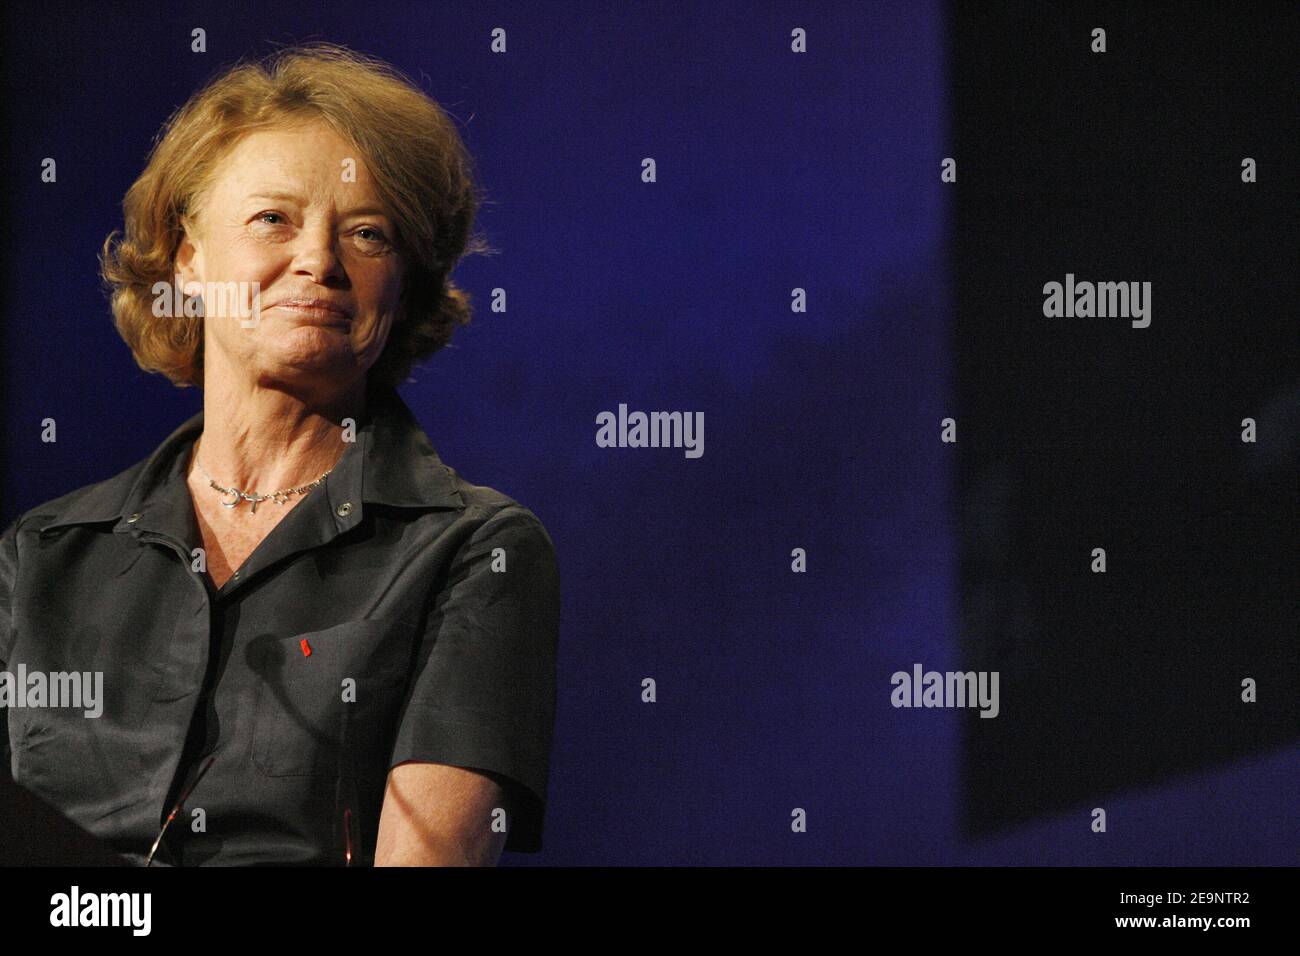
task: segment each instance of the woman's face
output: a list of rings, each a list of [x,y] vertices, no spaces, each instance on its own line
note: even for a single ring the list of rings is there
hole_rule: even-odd
[[[185,285],[220,283],[223,289],[260,289],[259,309],[253,314],[210,302],[212,294],[204,293],[204,386],[213,385],[212,375],[241,375],[248,384],[287,386],[325,396],[356,388],[383,350],[399,303],[405,269],[395,245],[395,221],[387,214],[359,153],[325,124],[314,122],[248,134],[224,157],[211,184],[186,222],[186,235],[177,252],[177,271]]]

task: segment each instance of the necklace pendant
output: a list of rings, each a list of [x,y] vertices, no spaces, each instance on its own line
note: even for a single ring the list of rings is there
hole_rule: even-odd
[[[210,487],[224,495],[230,495],[232,500],[224,500],[220,502],[223,507],[229,509],[236,509],[242,500],[250,502],[251,512],[255,514],[258,504],[263,501],[271,500],[281,506],[287,503],[293,494],[304,495],[314,488],[320,486],[332,471],[331,469],[323,474],[315,481],[307,485],[274,492],[268,496],[255,493],[247,493],[235,488],[223,488],[199,464],[196,456],[195,463],[208,479]]]
[[[237,507],[242,497],[239,491],[234,489],[223,489],[214,482],[211,482],[211,486],[224,494],[229,494],[233,496],[232,500],[227,501],[223,500],[221,504],[224,508],[233,509]]]

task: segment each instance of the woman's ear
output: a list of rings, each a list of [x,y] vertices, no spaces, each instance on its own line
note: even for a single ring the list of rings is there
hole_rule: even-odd
[[[182,233],[174,259],[175,272],[180,278],[182,292],[192,282],[201,282],[199,275],[199,268],[200,262],[197,248],[191,237],[193,233],[193,222],[186,217],[182,217],[180,221]]]

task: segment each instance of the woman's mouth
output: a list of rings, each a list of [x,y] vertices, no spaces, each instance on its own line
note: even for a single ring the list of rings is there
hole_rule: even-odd
[[[308,324],[347,327],[351,325],[351,312],[344,306],[319,299],[296,298],[283,300],[271,307],[292,314],[303,320]]]

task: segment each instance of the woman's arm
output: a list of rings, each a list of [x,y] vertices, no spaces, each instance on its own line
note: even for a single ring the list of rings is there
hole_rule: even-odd
[[[375,866],[496,866],[507,837],[502,827],[493,827],[494,809],[505,809],[503,787],[487,774],[439,763],[406,762],[394,767],[389,774],[377,837]]]

